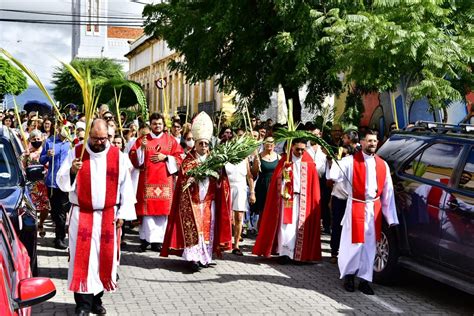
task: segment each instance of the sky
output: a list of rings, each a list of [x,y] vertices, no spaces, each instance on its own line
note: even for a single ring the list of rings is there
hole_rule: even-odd
[[[0,46],[10,52],[12,55],[37,73],[43,83],[48,86],[50,84],[54,68],[60,65],[60,61],[69,62],[71,59],[71,45],[72,29],[70,25],[56,25],[36,24],[0,21]],[[33,0],[0,0],[0,10],[6,9],[36,11],[37,12],[52,12],[62,14],[71,14],[71,10],[72,0],[51,0],[47,1]],[[135,3],[130,0],[108,0],[109,15],[120,16],[131,16],[140,17],[144,5],[140,3]],[[70,21],[71,17],[54,16],[0,11],[0,19],[38,19],[42,20],[51,19],[58,19]],[[141,0],[138,2],[150,2],[146,0]]]

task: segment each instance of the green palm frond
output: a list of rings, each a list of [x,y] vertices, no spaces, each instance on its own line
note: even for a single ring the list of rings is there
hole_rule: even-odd
[[[287,142],[290,144],[295,139],[299,139],[299,138],[314,142],[321,146],[333,159],[336,159],[336,155],[335,155],[331,146],[323,139],[307,131],[300,130],[292,131],[280,128],[276,130],[273,134],[275,142]]]
[[[237,164],[252,154],[258,147],[262,143],[250,137],[245,136],[243,137],[239,137],[225,143],[219,145],[214,148],[204,162],[195,168],[192,169],[187,172],[188,176],[195,178],[195,180],[200,181],[207,177],[211,177],[218,178],[220,170],[228,163]],[[183,186],[183,191],[187,189],[189,185]]]

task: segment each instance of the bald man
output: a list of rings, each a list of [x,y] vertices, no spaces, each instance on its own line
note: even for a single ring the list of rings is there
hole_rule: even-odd
[[[69,192],[69,199],[72,205],[69,228],[69,238],[70,258],[68,274],[68,289],[73,291],[76,304],[76,314],[85,315],[92,313],[102,315],[107,313],[101,301],[104,290],[111,291],[116,288],[117,262],[117,229],[123,224],[123,220],[136,220],[134,191],[129,172],[126,156],[116,147],[109,144],[107,124],[103,119],[95,119],[92,124],[87,144],[81,144],[72,149],[60,169],[57,176],[58,186],[65,192]]]

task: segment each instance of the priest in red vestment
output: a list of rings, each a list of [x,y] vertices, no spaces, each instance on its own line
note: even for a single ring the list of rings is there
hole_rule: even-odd
[[[263,212],[258,236],[252,252],[257,255],[268,257],[272,254],[278,254],[284,263],[291,260],[307,262],[321,260],[320,221],[320,198],[319,179],[314,161],[305,151],[306,147],[306,141],[302,139],[295,139],[292,143],[289,163],[286,159],[286,154],[284,154],[278,164],[272,177]]]
[[[130,159],[135,168],[140,170],[137,192],[137,196],[136,213],[140,220],[140,230],[141,250],[145,251],[150,244],[153,251],[160,251],[164,236],[168,216],[170,211],[174,187],[174,179],[173,175],[177,172],[181,162],[182,147],[177,143],[175,138],[164,131],[164,117],[158,113],[153,113],[150,117],[150,125],[151,133],[139,138],[132,147],[129,154]]]
[[[182,163],[182,167],[179,173],[171,211],[167,227],[161,255],[165,257],[171,254],[181,255],[184,259],[190,263],[190,267],[193,272],[199,271],[201,267],[208,267],[212,262],[212,254],[231,249],[232,244],[230,212],[230,186],[225,173],[218,179],[208,177],[200,181],[195,180],[186,174],[189,170],[194,168],[205,160],[209,152],[209,143],[212,137],[213,125],[212,120],[205,112],[201,112],[194,120],[191,131],[195,141],[195,146],[186,156]],[[187,184],[191,184],[185,191],[183,187]]]

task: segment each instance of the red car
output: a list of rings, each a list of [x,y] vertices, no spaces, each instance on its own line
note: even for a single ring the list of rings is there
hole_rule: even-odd
[[[31,315],[31,306],[47,300],[53,297],[56,293],[56,289],[52,281],[48,278],[33,278],[30,267],[30,260],[27,250],[20,241],[4,208],[0,205],[0,315],[4,316],[17,315]]]

